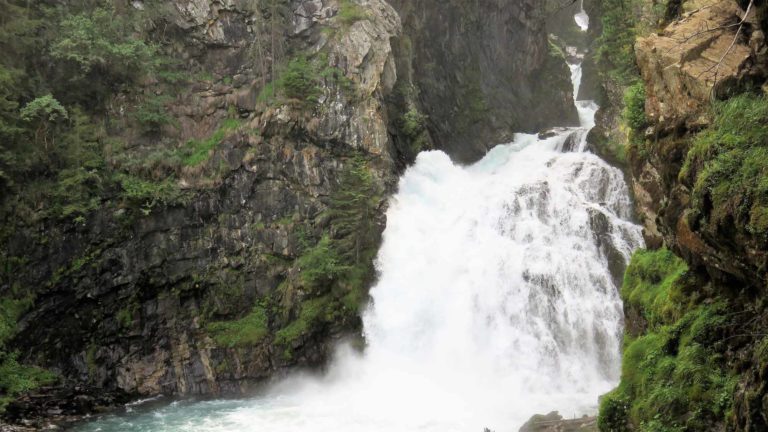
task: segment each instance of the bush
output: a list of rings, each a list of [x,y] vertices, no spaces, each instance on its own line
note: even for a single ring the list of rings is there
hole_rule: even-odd
[[[163,126],[177,124],[176,119],[168,113],[168,109],[166,107],[166,103],[171,99],[166,96],[157,96],[153,95],[144,99],[135,111],[134,116],[139,125],[145,133],[156,133],[160,131]]]
[[[128,174],[121,173],[116,175],[116,178],[122,188],[122,197],[130,202],[143,207],[146,212],[157,205],[173,205],[186,203],[188,198],[188,194],[180,189],[172,177],[162,181],[150,181]]]
[[[80,14],[64,17],[57,32],[57,39],[53,41],[50,52],[53,58],[71,63],[77,67],[80,76],[94,76],[106,81],[127,82],[137,78],[146,68],[154,65],[155,50],[143,41],[132,36],[130,28],[111,8],[97,8]]]
[[[55,380],[55,375],[45,370],[32,366],[26,366],[18,363],[18,353],[8,350],[7,343],[15,334],[17,321],[31,304],[33,299],[29,297],[18,299],[7,297],[0,299],[0,414],[4,411],[5,407],[15,396]]]
[[[628,87],[624,93],[624,108],[622,113],[622,117],[625,122],[633,131],[638,132],[642,130],[647,124],[647,119],[645,113],[645,106],[646,96],[644,84],[641,79],[634,84]]]
[[[316,102],[320,92],[318,85],[318,74],[311,62],[304,57],[299,57],[290,61],[286,67],[279,81],[280,87],[283,91],[285,96],[289,98],[310,102]]]
[[[298,317],[288,325],[279,330],[275,336],[275,343],[279,345],[287,346],[301,337],[309,333],[323,322],[329,322],[333,321],[333,317],[337,310],[335,301],[329,296],[310,299],[302,302]]]
[[[630,430],[628,424],[629,400],[624,394],[622,388],[618,388],[602,396],[600,403],[598,419],[598,429],[602,432],[626,432]]]

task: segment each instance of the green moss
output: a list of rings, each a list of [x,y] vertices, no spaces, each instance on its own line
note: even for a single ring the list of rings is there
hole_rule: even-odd
[[[140,306],[136,300],[132,299],[129,304],[122,308],[116,313],[115,317],[121,327],[125,329],[130,328],[133,322],[139,311]]]
[[[367,12],[359,5],[352,0],[341,0],[338,15],[338,17],[342,24],[349,26],[350,25],[357,21],[369,19]]]
[[[310,299],[302,302],[300,311],[298,317],[286,326],[279,330],[275,335],[275,343],[284,346],[289,345],[303,336],[310,333],[314,329],[321,323],[333,321],[337,309],[336,304],[331,296],[324,296],[322,297]]]
[[[640,250],[635,253],[625,273],[621,293],[624,303],[641,311],[651,327],[666,323],[672,322],[680,317],[684,306],[684,300],[679,290],[678,281],[687,270],[686,264],[665,248],[656,251]]]
[[[601,403],[598,425],[601,431],[690,431],[709,430],[723,421],[730,404],[737,376],[728,370],[721,354],[714,347],[727,323],[726,305],[722,303],[700,302],[685,295],[686,265],[667,250],[635,252],[627,271],[621,293],[628,306],[637,308],[650,324],[645,333],[634,338],[626,336],[623,358],[621,381],[619,387],[604,397]]]
[[[718,228],[744,230],[753,235],[768,237],[768,99],[764,96],[744,94],[714,105],[712,125],[695,137],[680,173],[680,179],[693,184],[693,207],[701,223],[714,229]]]
[[[232,321],[223,321],[210,323],[206,326],[206,330],[219,346],[231,348],[236,347],[251,347],[256,345],[264,339],[269,333],[268,324],[268,316],[266,307],[262,304],[256,304],[249,314],[238,320]]]
[[[190,140],[182,150],[182,161],[185,166],[196,166],[208,160],[212,152],[230,132],[240,127],[241,123],[238,119],[226,118],[222,123],[218,129],[208,138],[204,140]]]

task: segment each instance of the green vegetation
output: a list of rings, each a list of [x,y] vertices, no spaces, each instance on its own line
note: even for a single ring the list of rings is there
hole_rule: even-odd
[[[18,362],[18,352],[9,351],[6,344],[15,333],[17,320],[31,304],[33,298],[29,297],[22,298],[4,297],[0,299],[0,413],[4,410],[6,405],[17,395],[53,381],[57,378],[52,373],[36,367],[23,365]]]
[[[226,136],[228,132],[235,130],[240,126],[240,122],[235,119],[226,119],[218,129],[208,139],[202,140],[190,140],[182,150],[181,154],[183,164],[187,166],[195,166],[199,165],[203,162],[208,160],[211,152]]]
[[[637,34],[636,25],[638,21],[635,6],[638,0],[600,0],[598,7],[602,11],[601,22],[602,31],[596,42],[597,46],[596,58],[601,70],[606,77],[622,85],[627,85],[636,80],[639,75],[635,61],[633,47]]]
[[[621,295],[626,305],[642,312],[643,317],[651,328],[655,328],[665,322],[673,322],[680,318],[684,305],[685,298],[680,291],[678,286],[680,279],[687,271],[687,267],[685,263],[671,252],[665,249],[655,251],[639,250],[633,255],[632,260],[625,273],[621,291]]]
[[[143,100],[137,108],[134,117],[144,132],[149,133],[158,133],[164,125],[177,125],[176,119],[169,114],[166,105],[171,99],[166,96],[161,96],[151,95]]]
[[[353,83],[340,69],[328,65],[328,56],[324,53],[320,53],[311,58],[299,55],[289,60],[287,64],[281,68],[277,79],[265,85],[257,98],[258,102],[269,103],[291,101],[307,108],[317,103],[322,91],[322,83],[331,83],[349,94],[353,89]]]
[[[714,105],[714,118],[710,127],[697,135],[694,139],[680,174],[680,179],[693,186],[693,207],[699,222],[714,230],[718,228],[744,230],[753,235],[760,236],[765,239],[768,234],[768,99],[764,96],[744,94]]]
[[[130,202],[147,202],[135,199],[139,191],[155,189],[149,195],[157,196],[156,190],[168,191],[170,172],[152,172],[151,165],[161,158],[142,159],[145,155],[155,157],[155,153],[128,149],[126,144],[116,145],[110,134],[119,134],[133,122],[145,133],[158,133],[163,126],[177,123],[164,107],[170,98],[158,94],[167,94],[183,77],[175,63],[161,53],[159,48],[142,35],[137,23],[149,22],[141,11],[129,8],[117,13],[115,3],[101,0],[64,4],[39,2],[25,3],[12,0],[0,0],[0,7],[4,12],[0,25],[0,49],[4,54],[0,60],[0,185],[5,191],[0,200],[0,213],[4,218],[32,223],[47,218],[64,218],[83,222],[87,214],[115,198]],[[129,108],[123,120],[110,117],[107,103],[115,94],[147,94],[134,109]],[[109,150],[118,147],[123,151],[110,154]],[[162,142],[158,147],[171,147]]]
[[[727,323],[727,306],[722,303],[703,301],[692,296],[685,263],[664,249],[656,251],[639,251],[635,253],[625,275],[622,296],[628,307],[635,309],[648,322],[645,331],[639,335],[626,334],[620,386],[604,396],[601,402],[598,425],[601,432],[620,432],[634,430],[643,432],[712,430],[713,425],[723,421],[729,408],[736,380],[734,375],[728,371],[722,355],[716,348],[716,342],[722,338],[722,332]]]
[[[314,246],[308,247],[296,261],[299,272],[298,280],[294,281],[308,297],[300,305],[297,317],[276,333],[276,343],[287,345],[319,326],[315,324],[336,322],[340,319],[350,319],[356,316],[366,297],[366,288],[373,275],[372,264],[377,245],[373,219],[380,196],[365,160],[360,157],[356,157],[349,161],[341,175],[340,183],[330,198],[327,215],[331,226],[330,232],[322,236]]]
[[[332,322],[334,319],[334,315],[338,310],[334,301],[331,297],[326,295],[322,297],[310,299],[302,302],[299,314],[297,318],[285,327],[279,330],[275,335],[275,343],[283,346],[288,345],[302,336],[310,332],[322,322]]]
[[[427,116],[423,115],[416,107],[412,107],[404,113],[400,120],[400,127],[408,143],[410,152],[414,155],[428,147],[428,138],[426,126]]]
[[[253,346],[261,342],[268,334],[268,316],[266,307],[262,304],[256,304],[248,314],[239,320],[214,322],[207,324],[206,329],[219,346],[230,347],[228,348]]]
[[[352,0],[341,0],[340,4],[340,8],[338,13],[338,17],[342,24],[349,26],[350,25],[357,21],[369,19],[369,17],[363,8]]]
[[[644,82],[640,80],[625,89],[624,96],[624,108],[622,114],[622,119],[627,126],[635,133],[640,132],[647,124],[647,119],[645,113],[645,106],[646,96]]]

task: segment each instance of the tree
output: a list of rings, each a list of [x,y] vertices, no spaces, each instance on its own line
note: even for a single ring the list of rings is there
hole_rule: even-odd
[[[111,9],[97,8],[94,10],[66,17],[62,21],[50,48],[50,53],[53,58],[63,63],[62,67],[65,77],[72,81],[88,81],[88,87],[97,90],[97,100],[102,97],[100,87],[111,89],[124,84],[133,82],[146,73],[154,71],[156,64],[155,48],[133,35],[124,19],[116,16]]]
[[[378,203],[378,192],[371,173],[363,157],[357,157],[352,160],[342,173],[339,186],[331,197],[329,214],[337,242],[340,255],[349,263],[355,265],[361,264],[366,252],[375,247],[373,235],[375,210]]]
[[[44,148],[47,154],[53,145],[55,138],[54,132],[58,123],[62,120],[68,119],[68,114],[65,108],[50,94],[37,98],[25,105],[20,111],[21,119],[35,124],[35,140],[38,144],[42,141]]]

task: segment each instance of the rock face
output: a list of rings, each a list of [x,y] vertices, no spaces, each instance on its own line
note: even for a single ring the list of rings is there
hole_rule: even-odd
[[[635,46],[638,64],[646,89],[645,111],[651,125],[650,136],[656,143],[648,146],[646,155],[635,154],[631,157],[632,185],[639,213],[643,218],[649,243],[673,245],[684,258],[695,267],[703,267],[716,279],[733,277],[759,286],[763,279],[764,254],[755,252],[759,247],[748,238],[737,238],[724,233],[707,233],[690,226],[688,216],[690,209],[690,184],[682,183],[678,177],[690,145],[688,134],[708,126],[707,110],[713,98],[726,97],[739,90],[761,83],[766,78],[766,48],[763,33],[757,22],[755,7],[751,10],[738,37],[736,31],[745,12],[734,1],[723,0],[701,7],[687,3],[686,8],[691,10],[665,28],[661,34],[638,39]]]
[[[683,14],[659,33],[638,40],[635,46],[637,61],[646,89],[645,111],[649,124],[642,149],[635,148],[630,154],[631,179],[637,208],[645,227],[646,237],[650,246],[666,245],[689,264],[692,274],[697,274],[696,294],[712,300],[727,299],[736,330],[725,331],[716,346],[726,360],[729,370],[740,378],[733,395],[733,413],[721,421],[727,424],[727,430],[758,431],[768,428],[765,410],[768,395],[765,385],[765,360],[762,330],[768,317],[764,304],[768,250],[764,239],[733,220],[719,225],[699,223],[702,216],[696,217],[692,194],[696,179],[680,172],[692,144],[693,134],[710,126],[711,116],[708,110],[713,99],[725,99],[746,89],[758,92],[765,88],[768,49],[765,42],[765,5],[757,1],[746,15],[747,1],[720,0],[713,2],[680,1]],[[628,328],[635,332],[644,327],[642,317],[627,315]]]
[[[176,0],[159,4],[136,0],[121,7],[162,8],[163,21],[147,31],[183,62],[184,69],[203,72],[204,78],[192,80],[167,106],[179,124],[162,128],[160,138],[133,131],[125,111],[135,103],[130,94],[117,95],[110,104],[112,121],[122,127],[126,155],[143,155],[160,145],[207,139],[236,119],[237,129],[225,133],[201,165],[183,167],[176,180],[187,195],[186,204],[129,206],[109,201],[83,219],[28,226],[21,222],[1,252],[21,263],[8,271],[13,283],[0,288],[0,294],[14,286],[34,287],[35,301],[20,321],[12,346],[21,352],[20,361],[52,369],[62,377],[52,394],[25,398],[8,408],[15,420],[51,411],[63,416],[82,413],[105,401],[152,395],[207,395],[242,394],[291,366],[320,366],[327,358],[329,346],[339,338],[358,334],[360,322],[354,310],[314,318],[279,344],[277,332],[302,319],[302,302],[316,294],[302,286],[300,256],[310,240],[316,242],[331,230],[327,211],[348,170],[361,159],[375,191],[375,211],[367,217],[369,237],[377,241],[384,226],[385,195],[394,189],[398,173],[416,152],[402,146],[399,105],[391,103],[400,88],[410,88],[419,96],[408,100],[423,108],[429,121],[428,141],[463,161],[479,158],[487,144],[504,141],[517,131],[531,131],[566,119],[576,121],[565,62],[550,55],[536,0],[482,1],[468,10],[463,4],[395,3],[397,10],[382,0],[294,0],[279,9],[268,3],[244,1]],[[300,54],[316,55],[325,61],[311,105],[297,99],[268,104],[264,86],[279,73],[266,59],[287,59]],[[256,306],[267,310],[263,331],[249,344],[225,343],[215,337],[207,324],[247,319]],[[72,394],[73,388],[91,405],[74,406],[54,396]],[[401,17],[405,17],[410,34],[402,35]],[[414,50],[403,53],[407,39]]]
[[[435,142],[455,160],[466,162],[477,160],[493,145],[511,140],[515,132],[534,132],[556,125],[579,124],[574,104],[568,69],[563,58],[552,54],[545,35],[545,2],[534,0],[508,2],[498,0],[484,1],[471,5],[458,1],[445,2],[394,0],[392,4],[403,18],[404,35],[396,48],[403,92],[411,88],[428,121],[428,128]]]
[[[189,204],[128,209],[107,205],[81,222],[51,222],[41,227],[20,227],[3,252],[26,260],[13,278],[19,285],[39,287],[34,305],[19,323],[13,345],[22,352],[22,360],[55,370],[67,385],[82,385],[95,393],[112,392],[118,395],[201,395],[240,394],[284,368],[299,364],[313,366],[323,363],[332,340],[359,329],[359,319],[353,314],[316,324],[286,346],[273,344],[274,332],[296,318],[304,293],[292,290],[290,280],[299,270],[295,262],[308,238],[317,238],[329,228],[323,212],[351,159],[362,157],[380,195],[377,214],[371,215],[372,237],[378,237],[383,228],[384,192],[392,190],[397,174],[394,148],[388,134],[388,117],[382,101],[397,79],[389,40],[400,33],[400,17],[385,1],[369,0],[364,4],[365,18],[341,24],[338,2],[302,1],[291,3],[289,35],[281,49],[327,53],[329,66],[344,73],[344,79],[324,80],[316,106],[308,107],[292,102],[267,107],[256,102],[265,70],[246,60],[256,45],[265,44],[258,32],[260,15],[239,2],[172,1],[167,33],[173,34],[175,48],[195,67],[206,66],[213,70],[213,83],[198,82],[169,106],[179,120],[179,128],[167,132],[180,141],[209,136],[234,107],[242,125],[216,146],[205,165],[185,170],[178,183],[190,193]],[[259,300],[267,298],[279,301],[282,315],[270,316],[266,325],[271,333],[260,342],[244,346],[222,346],[204,327],[204,322],[237,320],[247,314]],[[34,413],[35,407],[24,408],[27,400],[8,409],[13,416]],[[151,145],[137,138],[136,148]],[[130,103],[118,96],[115,105]]]
[[[701,116],[712,98],[721,98],[730,95],[738,88],[754,82],[764,75],[762,68],[755,68],[756,56],[765,54],[755,52],[754,48],[763,44],[764,37],[760,31],[749,36],[735,34],[745,13],[734,0],[721,0],[704,4],[687,4],[691,10],[665,28],[661,33],[638,39],[635,46],[637,62],[646,86],[646,113],[657,126],[675,127],[681,122],[688,128],[701,127],[707,121]],[[752,8],[744,23],[750,28],[756,24],[755,9]]]

